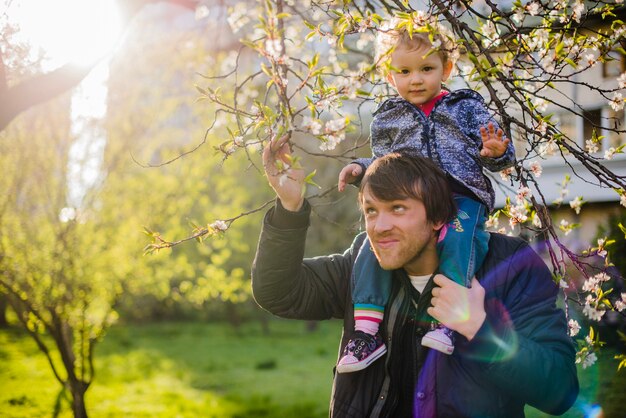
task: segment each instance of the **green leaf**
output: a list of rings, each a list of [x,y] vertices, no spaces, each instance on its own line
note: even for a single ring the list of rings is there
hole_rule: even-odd
[[[304,182],[307,184],[313,185],[319,189],[321,189],[321,185],[320,187],[317,183],[316,184],[313,180],[314,175],[315,177],[316,171],[315,169],[314,171],[310,173],[305,177]]]

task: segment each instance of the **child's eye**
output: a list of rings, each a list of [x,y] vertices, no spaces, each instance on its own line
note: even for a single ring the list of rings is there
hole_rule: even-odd
[[[429,72],[433,70],[433,67],[429,66],[425,67],[423,69],[424,72]]]
[[[405,209],[406,208],[402,205],[394,205],[392,209],[393,209],[394,212],[399,213],[403,212]]]
[[[404,75],[409,74],[409,70],[405,69],[401,69],[400,71],[399,69],[399,74],[403,74]]]

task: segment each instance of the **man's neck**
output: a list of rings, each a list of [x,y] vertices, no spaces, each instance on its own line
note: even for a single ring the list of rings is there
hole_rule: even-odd
[[[433,274],[437,269],[439,265],[439,260],[436,248],[436,243],[434,242],[423,249],[420,253],[403,267],[409,276],[420,276]]]

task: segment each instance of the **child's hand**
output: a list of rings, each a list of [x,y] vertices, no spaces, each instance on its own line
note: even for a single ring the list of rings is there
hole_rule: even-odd
[[[359,178],[362,173],[363,169],[360,165],[355,163],[351,163],[344,167],[341,171],[339,175],[338,184],[338,189],[341,193],[345,190],[346,184],[351,184],[355,182]]]
[[[483,146],[480,155],[484,157],[497,158],[502,156],[506,152],[510,139],[505,137],[504,138],[504,133],[500,127],[496,133],[495,128],[493,124],[490,122],[487,128],[481,126],[480,130]]]

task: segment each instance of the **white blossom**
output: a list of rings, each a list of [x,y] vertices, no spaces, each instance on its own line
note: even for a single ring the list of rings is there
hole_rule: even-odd
[[[366,33],[362,33],[356,43],[356,46],[358,50],[364,50],[367,46],[375,41],[375,37],[373,33],[369,32],[364,32]]]
[[[283,53],[283,49],[282,44],[280,39],[267,39],[265,43],[265,49],[269,56],[275,59],[279,59],[282,57]]]
[[[524,9],[518,8],[515,11],[514,15],[512,17],[516,24],[520,24],[524,19],[524,14],[525,16]]]
[[[540,218],[536,212],[535,212],[532,217],[532,223],[534,227],[540,228],[543,226]]]
[[[510,177],[513,172],[513,168],[511,167],[509,167],[499,172],[500,175],[503,181],[509,181],[510,179]]]
[[[577,0],[573,6],[572,7],[572,17],[576,22],[580,22],[581,17],[585,9],[585,6],[582,0]]]
[[[345,139],[345,133],[342,133],[338,134],[330,134],[325,136],[325,141],[320,144],[320,150],[325,151],[330,151],[334,150],[339,143]]]
[[[586,303],[583,309],[583,314],[589,318],[591,320],[596,321],[600,321],[604,315],[606,311],[604,310],[598,309],[594,306],[588,303]]]
[[[578,196],[569,202],[569,206],[574,210],[576,214],[580,214],[581,208],[584,202],[582,198],[582,196]]]
[[[569,235],[571,233],[572,229],[572,228],[569,223],[569,222],[564,219],[563,218],[560,222],[560,224],[559,228],[563,231],[564,231],[565,236]]]
[[[585,54],[583,58],[591,68],[593,66],[596,64],[596,58],[594,54]]]
[[[595,353],[591,352],[586,355],[582,361],[582,365],[583,369],[584,369],[593,365],[597,361],[597,357]]]
[[[532,163],[531,161],[529,168],[535,177],[538,178],[541,176],[542,172],[542,168],[541,164],[537,161],[533,161]]]
[[[540,120],[536,125],[534,128],[537,131],[544,135],[546,134],[548,125],[547,124],[544,120]]]
[[[626,308],[626,293],[621,293],[621,300],[616,300],[614,304],[614,308],[619,312],[621,312],[625,310]]]
[[[592,140],[586,140],[585,143],[586,148],[588,153],[595,153],[599,151],[599,148],[596,142]]]
[[[532,101],[533,105],[537,111],[541,113],[545,112],[548,106],[548,101],[540,97],[534,97]]]
[[[494,230],[498,228],[499,226],[499,219],[497,215],[491,215],[493,216],[489,216],[487,220],[485,222],[485,228],[489,228]]]
[[[208,226],[215,231],[221,232],[225,232],[228,228],[229,227],[227,223],[225,221],[221,220],[217,220]]]
[[[607,274],[603,272],[602,272],[600,273],[599,273],[594,276],[599,283],[606,282],[610,280],[610,276]]]
[[[609,149],[605,151],[604,158],[608,160],[611,160],[616,152],[616,150],[614,147],[610,147]]]
[[[579,332],[581,328],[579,324],[576,320],[572,319],[568,320],[569,336],[573,337],[577,335]]]
[[[545,157],[553,156],[558,149],[558,146],[554,140],[549,140],[545,143],[541,145],[539,152],[540,156]]]
[[[345,129],[346,125],[346,119],[344,118],[339,118],[337,119],[331,120],[326,123],[326,127],[325,128],[326,132],[336,132]]]
[[[609,103],[610,107],[616,112],[622,110],[624,107],[624,102],[623,95],[620,93],[616,92],[613,97]]]
[[[525,205],[517,205],[510,208],[509,212],[510,218],[509,222],[512,229],[516,224],[526,222],[528,218],[528,211]]]
[[[322,125],[319,120],[312,118],[308,116],[304,116],[303,118],[301,127],[306,130],[310,132],[314,135],[318,135],[321,133]]]
[[[233,33],[237,33],[240,29],[247,25],[251,22],[250,17],[247,15],[248,11],[248,6],[244,2],[240,2],[233,7],[228,9],[228,16],[227,21]]]
[[[500,41],[498,32],[496,27],[491,20],[485,23],[485,24],[481,26],[481,31],[484,37],[482,41],[483,45],[486,47],[499,45]]]
[[[582,290],[585,292],[594,292],[598,289],[600,284],[598,280],[595,276],[594,276],[587,278],[583,284]]]
[[[626,72],[624,72],[617,78],[618,84],[620,89],[626,88]]]
[[[604,246],[606,242],[606,239],[602,238],[600,238],[597,240],[598,248],[596,254],[601,257],[606,257],[607,253],[606,248],[605,250]]]
[[[517,196],[516,197],[517,201],[521,203],[528,199],[532,198],[532,192],[530,188],[525,186],[518,188]]]
[[[531,2],[525,6],[525,8],[528,12],[530,15],[535,16],[538,14],[540,6],[541,5],[536,2]]]

